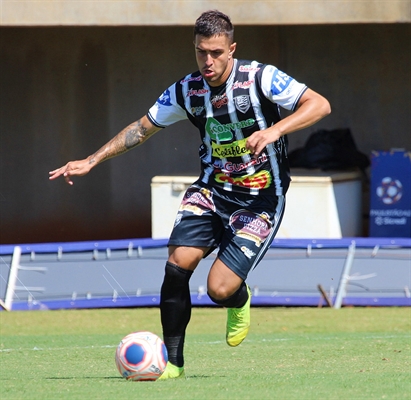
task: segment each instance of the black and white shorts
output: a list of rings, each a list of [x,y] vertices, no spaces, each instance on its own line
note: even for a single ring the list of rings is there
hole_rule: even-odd
[[[232,271],[245,280],[250,270],[256,267],[270,246],[278,230],[284,213],[285,203],[285,196],[263,195],[254,196],[240,193],[230,192],[204,185],[200,182],[196,182],[187,189],[182,200],[169,241],[168,246],[206,247],[211,249],[207,254],[219,247],[218,256]]]

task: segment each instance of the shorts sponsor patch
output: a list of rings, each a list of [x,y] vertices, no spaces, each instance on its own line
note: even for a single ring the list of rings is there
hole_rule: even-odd
[[[229,221],[230,226],[235,235],[239,236],[252,241],[259,247],[266,239],[269,235],[271,230],[272,225],[267,214],[264,213],[260,214],[253,213],[244,209],[241,209],[232,214]],[[248,257],[244,250],[242,250],[246,255]]]
[[[242,245],[241,250],[245,255],[246,257],[250,259],[256,255],[257,254],[245,246],[243,246]]]
[[[195,187],[191,187],[187,189],[187,190],[180,205],[179,211],[188,211],[193,213],[197,215],[203,215],[207,210],[215,211],[216,209],[213,199],[213,196],[210,190],[203,188],[199,189]]]

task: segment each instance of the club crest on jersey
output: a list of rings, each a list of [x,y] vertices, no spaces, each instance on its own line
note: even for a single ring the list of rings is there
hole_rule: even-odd
[[[244,114],[249,110],[250,106],[250,96],[246,95],[240,95],[242,96],[238,96],[234,97],[234,100],[235,106],[237,110]]]
[[[171,106],[171,97],[169,89],[166,89],[158,99],[157,102],[158,103],[165,106]]]

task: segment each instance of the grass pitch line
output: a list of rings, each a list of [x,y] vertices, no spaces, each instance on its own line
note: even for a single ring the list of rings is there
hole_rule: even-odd
[[[21,348],[15,349],[11,348],[5,349],[0,349],[0,353],[4,352],[4,353],[8,352],[21,351],[60,351],[73,350],[94,349],[113,348],[117,348],[118,344],[114,345],[92,346],[79,346],[71,347],[73,346],[65,347],[60,347],[52,348],[54,347],[46,348],[35,347],[31,348]]]

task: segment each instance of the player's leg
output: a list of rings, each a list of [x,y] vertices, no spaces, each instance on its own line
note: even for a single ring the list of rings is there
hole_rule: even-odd
[[[225,226],[225,231],[221,241],[217,259],[210,271],[208,286],[210,296],[216,303],[227,307],[227,328],[226,335],[227,343],[231,346],[237,346],[243,341],[248,332],[250,324],[251,291],[245,283],[249,271],[256,267],[263,257],[273,240],[281,222],[285,204],[283,196],[276,197],[270,196],[260,196],[254,200],[242,199],[237,195],[234,202],[221,202],[220,211],[224,206],[224,212],[222,216]]]
[[[250,315],[251,293],[243,278],[238,275],[234,272],[217,257],[210,271],[208,278],[208,293],[211,299],[216,303],[227,308],[227,316],[226,339],[227,343],[231,346],[238,346],[244,340],[248,333],[250,325]]]
[[[167,262],[164,280],[161,291],[161,300],[160,305],[164,339],[169,355],[169,363],[161,379],[173,378],[182,376],[184,362],[183,351],[186,328],[191,316],[191,300],[189,288],[189,280],[198,263],[209,250],[215,247],[223,231],[222,223],[215,214],[215,208],[212,193],[207,189],[194,185],[188,189],[183,198],[169,242],[169,258]]]
[[[160,303],[161,321],[163,329],[163,339],[168,351],[169,364],[161,379],[174,378],[182,375],[184,363],[183,351],[185,336],[185,331],[191,316],[191,300],[189,286],[189,281],[192,274],[207,249],[206,248],[192,247],[170,246],[169,251],[169,257],[165,269],[165,274],[161,290],[161,299]]]

